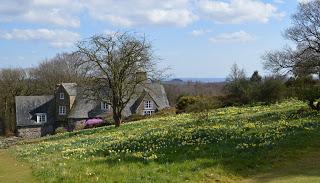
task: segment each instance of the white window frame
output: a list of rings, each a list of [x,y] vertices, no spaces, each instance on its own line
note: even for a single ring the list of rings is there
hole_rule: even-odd
[[[105,111],[109,111],[110,109],[110,105],[106,102],[101,102],[101,110]]]
[[[59,97],[61,100],[65,99],[65,96],[63,92],[62,91],[59,95]]]
[[[66,106],[59,106],[58,111],[60,116],[61,115],[66,115],[66,110],[67,110]]]
[[[153,104],[151,100],[146,100],[148,101],[144,101],[144,109],[147,110],[153,109]]]
[[[42,123],[46,123],[47,121],[47,114],[45,113],[38,113],[36,114],[37,118],[36,123],[40,123],[38,124]]]
[[[144,110],[143,113],[144,116],[150,116],[155,113],[155,110]]]

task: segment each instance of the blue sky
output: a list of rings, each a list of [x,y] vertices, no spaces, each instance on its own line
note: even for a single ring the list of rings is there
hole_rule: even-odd
[[[264,73],[261,62],[261,55],[268,50],[280,48],[288,43],[280,36],[286,27],[290,26],[290,15],[294,13],[298,4],[298,0],[120,0],[53,0],[1,0],[0,9],[0,68],[13,67],[31,67],[36,65],[44,59],[53,57],[55,54],[74,50],[73,44],[77,41],[95,34],[106,33],[117,31],[133,31],[145,34],[153,44],[155,54],[162,59],[159,67],[170,66],[170,72],[176,77],[226,77],[232,64],[236,63],[250,74],[255,70]]]

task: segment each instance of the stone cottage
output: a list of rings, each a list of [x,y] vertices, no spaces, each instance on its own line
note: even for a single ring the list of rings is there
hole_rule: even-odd
[[[75,83],[62,83],[57,86],[53,96],[18,96],[15,98],[16,106],[16,119],[18,136],[29,138],[41,137],[48,134],[52,134],[57,127],[62,126],[68,127],[71,132],[77,125],[82,124],[89,120],[96,119],[106,120],[105,119],[112,116],[112,108],[109,104],[102,101],[97,101],[89,100],[80,93],[81,88]],[[151,115],[162,109],[169,107],[169,103],[164,88],[160,83],[146,82],[143,86],[139,86],[137,90],[137,95],[130,100],[123,112],[123,117],[128,117],[134,114],[145,115]]]

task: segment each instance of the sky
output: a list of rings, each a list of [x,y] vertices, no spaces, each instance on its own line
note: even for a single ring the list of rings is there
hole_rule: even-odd
[[[17,67],[26,68],[35,66],[45,59],[49,59],[58,53],[75,51],[74,43],[96,34],[107,34],[118,31],[130,31],[144,34],[152,42],[154,53],[160,60],[158,68],[169,67],[173,77],[186,77],[201,78],[224,77],[228,75],[231,66],[236,63],[250,75],[255,69],[264,74],[268,74],[263,69],[261,56],[268,50],[280,49],[286,44],[291,44],[282,37],[284,30],[290,26],[290,16],[296,11],[298,3],[304,3],[308,0],[89,0],[1,0],[0,7],[0,68],[10,68]]]

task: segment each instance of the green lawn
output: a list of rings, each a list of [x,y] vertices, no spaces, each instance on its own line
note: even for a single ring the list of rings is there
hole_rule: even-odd
[[[262,106],[218,109],[211,112],[209,120],[200,119],[197,115],[186,114],[159,118],[148,119],[125,125],[118,129],[107,127],[64,134],[42,139],[36,142],[23,144],[10,149],[20,160],[32,164],[34,175],[38,177],[45,182],[51,183],[66,182],[70,183],[105,182],[220,182],[269,182],[289,178],[300,180],[311,178],[317,181],[320,175],[318,169],[314,170],[310,167],[296,173],[295,167],[299,164],[298,159],[310,156],[310,152],[318,152],[320,139],[320,113],[313,111],[298,110],[306,105],[298,101],[289,101],[269,106]],[[292,167],[292,170],[285,169],[285,166]],[[273,175],[277,175],[275,180]]]

